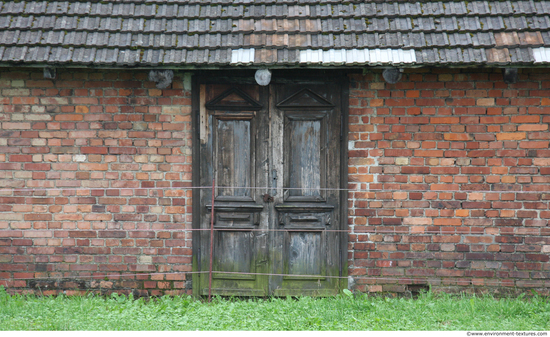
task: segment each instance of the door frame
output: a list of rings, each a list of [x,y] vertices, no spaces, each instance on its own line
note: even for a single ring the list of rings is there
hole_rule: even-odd
[[[348,158],[349,110],[349,79],[345,70],[316,69],[312,70],[280,70],[274,69],[272,73],[272,82],[277,83],[309,81],[319,80],[330,78],[340,84],[341,110],[340,153],[340,175],[339,188],[348,189]],[[191,96],[192,100],[192,117],[191,121],[192,143],[192,187],[200,186],[200,100],[200,84],[227,84],[240,83],[255,84],[254,76],[256,69],[241,69],[237,70],[207,70],[194,72],[192,78]],[[193,296],[200,297],[200,277],[209,277],[200,273],[202,263],[208,263],[208,261],[200,261],[201,252],[200,231],[200,192],[199,188],[193,188],[192,193],[192,290]],[[349,235],[347,231],[348,227],[348,194],[345,190],[341,192],[339,210],[341,222],[340,227],[340,250],[339,254],[340,264],[339,276],[343,278],[339,282],[341,290],[347,288],[348,265],[348,247]]]

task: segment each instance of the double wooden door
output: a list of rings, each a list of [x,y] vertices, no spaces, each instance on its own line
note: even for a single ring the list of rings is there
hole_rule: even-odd
[[[199,84],[200,91],[198,109],[196,146],[194,159],[200,162],[194,167],[201,186],[210,186],[215,178],[212,259],[212,294],[243,296],[327,295],[337,293],[346,281],[343,277],[346,253],[345,238],[346,219],[342,206],[341,182],[342,102],[340,82],[327,80],[275,83],[263,88],[254,84]],[[195,212],[200,215],[195,221],[194,244],[194,270],[199,271],[193,279],[195,293],[204,295],[209,292],[210,230],[212,207],[212,189],[201,188],[194,195]]]

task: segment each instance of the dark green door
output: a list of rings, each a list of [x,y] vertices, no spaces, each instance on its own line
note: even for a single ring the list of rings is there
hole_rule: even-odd
[[[212,294],[240,296],[325,295],[337,293],[342,285],[342,229],[346,228],[341,205],[341,155],[341,103],[340,86],[337,82],[291,81],[284,83],[274,83],[267,87],[249,84],[201,84],[198,129],[200,145],[199,172],[201,186],[209,186],[216,179],[214,215]],[[195,269],[201,272],[194,282],[199,281],[200,295],[207,295],[209,286],[210,238],[211,190],[202,188],[199,194],[200,216],[196,241],[200,246],[196,253]]]

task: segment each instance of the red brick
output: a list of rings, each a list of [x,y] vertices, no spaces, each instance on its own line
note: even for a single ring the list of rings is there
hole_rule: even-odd
[[[460,121],[459,117],[433,117],[431,118],[430,119],[430,123],[433,124],[458,124]]]
[[[60,114],[55,116],[55,120],[58,121],[81,121],[83,120],[83,116],[78,114]]]
[[[430,168],[428,167],[417,167],[405,166],[401,168],[401,173],[406,174],[429,174],[430,172]]]
[[[468,157],[483,157],[488,158],[486,157],[491,157],[495,156],[495,151],[493,150],[474,150],[468,152]]]
[[[541,117],[540,116],[524,115],[519,115],[517,116],[512,116],[511,118],[511,122],[520,124],[521,123],[539,123],[541,119]]]
[[[136,148],[124,147],[110,147],[109,149],[109,153],[112,154],[136,154],[137,152]]]
[[[434,220],[434,225],[439,226],[460,226],[462,225],[462,221],[461,219],[441,218],[437,218],[435,219]]]
[[[550,142],[546,141],[524,141],[520,142],[520,148],[533,149],[544,149],[548,148]]]
[[[104,164],[86,163],[82,163],[78,165],[81,170],[100,171],[104,171],[108,170],[108,164]]]
[[[441,150],[415,150],[414,152],[414,156],[421,157],[443,157],[443,151]]]
[[[498,124],[509,123],[510,119],[510,117],[506,116],[500,116],[498,117],[480,117],[480,123],[483,124]]]
[[[518,132],[514,133],[500,133],[496,135],[497,140],[521,140],[526,139],[526,133],[524,132]]]
[[[467,141],[472,139],[472,137],[468,134],[454,134],[450,133],[448,134],[444,134],[444,138],[445,140],[454,141]]]
[[[8,159],[12,162],[32,162],[32,155],[10,155]]]
[[[30,163],[28,164],[24,164],[24,169],[30,171],[47,171],[51,169],[51,165],[50,164],[36,163]]]
[[[412,150],[400,149],[387,149],[384,151],[384,155],[388,157],[406,157],[411,156],[413,152]]]
[[[0,170],[20,170],[22,166],[21,164],[13,163],[0,163]]]
[[[26,221],[51,221],[52,219],[52,215],[50,214],[26,214],[25,213],[24,218]]]
[[[95,231],[90,231],[80,230],[78,231],[69,231],[69,237],[74,238],[93,238],[97,237],[97,232]]]
[[[108,148],[106,147],[81,147],[80,149],[81,153],[86,154],[107,154],[108,152]]]
[[[22,123],[17,123],[3,122],[2,124],[1,122],[2,130],[16,130],[29,129],[31,128],[31,124],[30,123],[26,123],[20,122]]]

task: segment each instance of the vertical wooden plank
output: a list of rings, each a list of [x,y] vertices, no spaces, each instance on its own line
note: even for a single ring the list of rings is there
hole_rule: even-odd
[[[216,173],[219,183],[217,196],[233,196],[234,191],[231,187],[235,187],[235,155],[237,155],[235,152],[234,136],[235,130],[234,125],[235,121],[217,120],[215,129],[216,131],[216,142],[215,140],[216,153],[215,157],[216,161],[213,163],[217,168]]]
[[[256,252],[255,259],[255,272],[265,274],[257,277],[258,283],[258,287],[268,295],[269,293],[269,269],[271,258],[269,248],[269,241],[270,234],[269,230],[272,220],[272,205],[269,201],[265,201],[263,196],[270,193],[270,169],[271,167],[269,162],[270,154],[269,149],[271,142],[269,129],[270,125],[269,104],[268,100],[270,87],[258,87],[258,95],[260,102],[263,106],[262,110],[258,111],[256,118],[253,120],[255,131],[252,135],[254,142],[254,149],[251,149],[251,156],[254,161],[252,177],[253,175],[257,189],[251,191],[256,201],[264,206],[264,210],[260,215],[260,223],[259,227],[260,231],[254,233],[254,240]]]
[[[273,171],[277,172],[277,178],[272,185],[276,187],[277,193],[273,197],[273,205],[281,204],[284,202],[283,187],[287,176],[284,171],[284,161],[288,159],[289,153],[284,151],[283,145],[285,141],[284,124],[285,122],[283,113],[276,108],[277,101],[282,94],[282,86],[275,84],[271,86],[271,93],[269,97],[269,105],[271,120],[270,119],[271,135],[271,156],[270,161]],[[279,275],[284,274],[284,232],[280,231],[281,227],[278,221],[278,214],[272,206],[271,211],[271,220],[270,229],[275,230],[271,233],[269,250],[271,254],[271,273],[273,274],[269,279],[269,291],[272,293],[281,286],[283,277]]]
[[[212,131],[213,123],[213,119],[211,115],[205,113],[207,120],[206,126],[207,128],[206,134],[208,135],[206,142],[199,142],[200,152],[198,173],[200,180],[197,186],[201,186],[200,193],[200,200],[192,202],[199,204],[200,224],[200,230],[197,234],[200,238],[199,257],[201,261],[201,267],[200,271],[205,272],[209,272],[209,262],[211,257],[210,250],[210,235],[209,230],[212,218],[206,206],[207,204],[211,204],[212,190],[211,188],[213,179],[215,178],[214,173],[215,168],[213,165],[213,144],[215,140],[215,135]],[[200,281],[197,285],[199,294],[204,295],[203,289],[209,289],[209,273],[200,274]],[[201,85],[201,105],[204,110],[205,99],[211,92],[211,88],[207,85]]]
[[[197,76],[192,76],[192,83],[192,137],[192,182],[193,186],[200,186],[200,159],[201,155],[200,138],[200,113],[201,105],[200,92],[202,91],[201,86],[198,82]],[[194,230],[192,236],[192,272],[193,270],[192,279],[193,288],[192,291],[194,297],[200,296],[201,275],[197,272],[201,271],[201,252],[200,248],[201,244],[201,237],[199,232],[201,219],[200,196],[201,191],[198,189],[192,189],[192,196],[193,200],[192,207],[192,227]]]
[[[341,138],[340,140],[341,124],[341,106],[340,87],[337,80],[334,85],[339,90],[328,90],[328,98],[335,106],[334,110],[329,114],[325,134],[325,140],[327,148],[325,160],[326,164],[324,169],[327,185],[336,188],[340,187],[340,176],[342,173],[340,164],[341,160],[340,151]],[[340,245],[339,238],[341,233],[337,232],[331,232],[327,237],[327,257],[326,264],[327,272],[334,276],[340,276],[340,250],[345,248]],[[333,219],[333,224],[326,229],[335,230],[341,229],[345,224],[340,212],[340,197],[341,192],[337,189],[332,189],[327,191],[326,198],[327,202],[336,206],[332,215]],[[340,279],[331,279],[329,283],[338,290],[340,282]]]
[[[339,79],[340,91],[341,89],[340,104],[341,109],[340,126],[340,183],[341,188],[348,188],[348,159],[349,111],[349,80],[346,73]],[[348,191],[341,191],[340,196],[340,206],[339,211],[341,224],[339,229],[347,231],[345,232],[341,232],[338,236],[340,243],[340,272],[339,276],[343,277],[348,275],[348,250],[349,234],[347,233],[348,225]],[[347,278],[345,278],[340,280],[340,289],[346,289],[348,285]]]
[[[203,145],[207,142],[208,136],[208,117],[205,106],[206,100],[206,96],[205,85],[201,83],[200,88],[200,103],[199,107],[200,131],[200,141]]]
[[[234,166],[235,174],[233,187],[237,187],[232,195],[245,197],[250,195],[250,188],[252,184],[253,179],[251,175],[254,170],[252,167],[254,164],[254,160],[250,160],[252,156],[251,151],[252,143],[250,131],[250,121],[246,120],[242,121],[235,121],[234,136]]]
[[[213,266],[213,252],[214,230],[215,207],[214,201],[215,199],[215,189],[216,185],[215,183],[215,179],[213,179],[211,189],[211,205],[210,230],[210,234],[209,249],[210,247],[209,256],[209,277],[208,298],[208,302],[211,302],[212,278]]]

